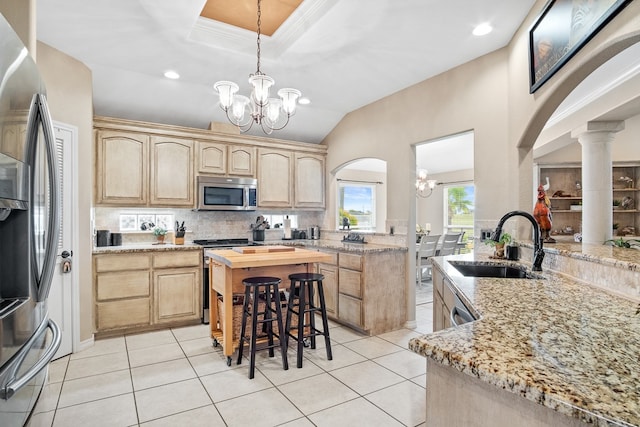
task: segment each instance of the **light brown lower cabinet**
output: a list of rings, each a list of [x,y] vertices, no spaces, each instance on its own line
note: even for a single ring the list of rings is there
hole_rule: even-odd
[[[334,254],[334,262],[320,264],[317,271],[326,276],[323,283],[328,316],[335,321],[349,326],[368,334],[374,335],[398,329],[406,323],[406,297],[405,293],[406,261],[406,250],[374,252],[323,251]]]
[[[328,316],[335,317],[337,316],[338,299],[337,265],[327,264],[318,264],[318,273],[324,275],[323,286],[323,293],[324,293],[326,309]]]
[[[177,268],[179,269],[158,270],[154,272],[154,323],[166,323],[181,320],[199,319],[200,315],[198,307],[200,301],[199,282],[200,276],[199,269],[193,269]]]
[[[433,293],[433,330],[434,332],[451,327],[450,314],[455,302],[455,298],[453,292],[450,288],[448,281],[436,264],[432,267]]]
[[[131,332],[148,329],[157,325],[168,326],[200,321],[201,285],[201,249],[190,251],[178,251],[129,253],[97,254],[93,256],[95,317],[96,333]]]

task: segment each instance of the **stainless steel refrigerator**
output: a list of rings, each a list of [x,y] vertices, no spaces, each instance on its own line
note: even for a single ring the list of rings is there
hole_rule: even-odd
[[[60,346],[60,329],[48,316],[47,300],[54,272],[57,242],[59,237],[58,178],[52,124],[46,101],[46,92],[35,63],[18,37],[2,15],[0,15],[0,345],[0,423],[3,427],[22,426],[28,421],[46,380],[49,363]]]

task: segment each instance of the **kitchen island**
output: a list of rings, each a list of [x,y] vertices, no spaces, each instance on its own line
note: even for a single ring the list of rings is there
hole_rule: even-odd
[[[555,426],[559,425],[640,426],[640,317],[637,313],[639,297],[637,285],[640,281],[639,251],[585,245],[545,247],[546,256],[542,277],[530,279],[464,277],[448,262],[453,260],[491,262],[485,254],[471,254],[434,259],[434,289],[444,282],[478,320],[412,339],[409,344],[412,350],[427,357],[427,425]],[[578,277],[552,272],[549,268],[570,272]],[[525,260],[532,259],[525,249]]]
[[[233,300],[234,294],[244,294],[244,286],[242,282],[246,277],[261,276],[279,277],[282,281],[280,288],[285,290],[289,285],[288,275],[293,273],[310,272],[315,272],[315,263],[324,262],[331,258],[328,254],[300,248],[293,248],[289,251],[261,251],[257,253],[251,253],[257,247],[237,248],[239,249],[209,250],[204,251],[210,260],[210,319],[211,336],[215,343],[220,343],[223,348],[223,353],[227,358],[227,364],[231,365],[231,356],[238,346],[238,340],[234,339],[233,331],[240,319],[233,317]],[[218,295],[222,296],[220,304],[221,310],[218,310]],[[241,253],[242,249],[248,253]]]
[[[376,335],[400,329],[406,325],[407,317],[407,292],[406,287],[407,275],[408,251],[406,247],[389,244],[369,243],[361,243],[332,239],[321,239],[317,240],[285,240],[281,244],[324,252],[331,255],[331,260],[319,263],[319,272],[325,276],[324,289],[328,317],[332,320],[368,335]]]

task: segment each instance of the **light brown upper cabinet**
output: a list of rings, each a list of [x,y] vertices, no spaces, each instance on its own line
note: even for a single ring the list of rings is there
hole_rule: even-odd
[[[150,204],[156,206],[179,206],[192,207],[194,203],[194,175],[193,171],[194,155],[194,144],[192,140],[176,138],[151,136],[150,161]]]
[[[213,142],[198,141],[197,149],[198,167],[198,173],[226,176],[247,176],[254,177],[256,172],[255,147],[236,145],[231,145],[223,143]]]
[[[194,144],[192,140],[179,138],[155,136],[151,137],[142,133],[122,131],[100,130],[97,134],[96,203],[106,205],[147,206],[177,206],[192,207],[194,203],[194,175],[193,171],[194,153]]]
[[[145,206],[148,202],[148,174],[149,136],[141,133],[106,130],[99,130],[96,135],[97,144],[96,151],[96,204],[110,205]]]
[[[293,178],[293,153],[288,151],[275,150],[264,148],[258,148],[258,207],[276,207],[280,208],[293,206]]]
[[[296,151],[295,156],[294,174],[295,178],[294,199],[294,207],[299,208],[325,208],[325,156],[321,155],[305,153],[297,153]]]

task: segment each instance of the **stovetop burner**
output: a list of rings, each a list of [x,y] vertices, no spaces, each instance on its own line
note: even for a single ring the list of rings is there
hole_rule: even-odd
[[[198,239],[194,240],[194,244],[200,245],[204,247],[225,247],[242,246],[246,246],[253,245],[253,242],[249,242],[249,238],[233,238],[231,239]]]

